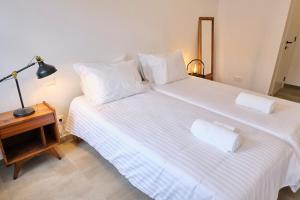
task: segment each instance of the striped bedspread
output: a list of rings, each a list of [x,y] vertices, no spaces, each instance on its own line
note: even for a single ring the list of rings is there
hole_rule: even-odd
[[[91,107],[84,97],[75,98],[71,104],[67,124],[67,130],[83,139],[96,149],[102,156],[110,162],[136,187],[154,199],[163,200],[199,200],[203,199],[242,200],[262,200],[276,200],[280,188],[289,185],[297,189],[300,176],[298,160],[289,145],[279,139],[256,129],[184,102],[156,92],[147,92],[97,107]],[[234,154],[224,153],[194,138],[190,131],[190,127],[194,120],[198,118],[225,123],[237,127],[243,138],[242,147]]]
[[[172,97],[211,111],[253,127],[264,131],[289,143],[294,149],[300,160],[300,119],[299,115],[300,111],[300,104],[277,98],[268,96],[265,97],[276,101],[275,110],[272,114],[267,114],[236,105],[235,100],[240,92],[244,92],[260,96],[261,95],[251,91],[213,81],[198,78],[189,76],[191,77],[168,84],[162,85],[153,85],[152,88],[156,91]]]

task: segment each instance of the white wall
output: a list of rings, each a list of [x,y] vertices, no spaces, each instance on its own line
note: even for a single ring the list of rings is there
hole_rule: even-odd
[[[239,0],[219,0],[218,21],[219,27],[217,34],[217,71],[216,78],[223,82],[264,93],[268,93],[279,50],[289,9],[290,0]]]
[[[134,54],[138,52],[162,52],[179,48],[183,50],[187,61],[196,55],[197,24],[199,16],[216,16],[219,0],[117,0],[113,1],[109,0],[29,0],[23,1],[12,0],[8,1],[0,1],[0,77],[8,74],[12,71],[25,65],[35,55],[40,55],[49,63],[57,66],[58,71],[55,75],[38,81],[35,76],[36,67],[19,74],[19,78],[26,106],[45,100],[56,107],[59,113],[66,113],[70,102],[73,97],[80,95],[78,79],[72,70],[72,63],[82,61],[107,61],[124,53]],[[20,106],[14,81],[11,80],[0,84],[0,112],[14,109]]]

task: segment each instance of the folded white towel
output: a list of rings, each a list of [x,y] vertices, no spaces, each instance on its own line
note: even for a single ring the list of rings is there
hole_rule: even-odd
[[[191,128],[191,131],[195,137],[204,142],[214,146],[215,147],[225,152],[235,152],[238,148],[239,147],[241,142],[241,138],[238,134],[231,131],[227,129],[210,122],[199,119],[197,119],[193,124]]]
[[[236,132],[237,130],[237,128],[227,124],[221,122],[215,121],[214,120],[214,124],[229,130],[233,132]]]
[[[275,100],[273,100],[258,96],[246,93],[241,92],[235,100],[236,104],[260,111],[265,113],[268,114],[272,113],[274,109],[275,105]]]

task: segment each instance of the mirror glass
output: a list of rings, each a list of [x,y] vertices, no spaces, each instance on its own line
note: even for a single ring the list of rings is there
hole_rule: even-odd
[[[205,78],[213,80],[213,68],[214,62],[213,64],[214,58],[214,18],[212,17],[200,17],[199,20],[198,44],[198,58],[202,60],[205,66],[203,70],[203,66],[201,66],[201,72],[204,72]]]

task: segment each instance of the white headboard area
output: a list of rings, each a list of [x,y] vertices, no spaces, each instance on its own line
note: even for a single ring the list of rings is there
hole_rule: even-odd
[[[31,105],[44,100],[56,107],[58,114],[66,114],[71,100],[76,96],[80,95],[79,82],[72,68],[72,63],[82,62],[108,61],[125,53],[133,55],[139,52],[152,52],[159,53],[179,49],[183,51],[186,61],[196,56],[197,44],[197,25],[199,16],[216,16],[218,5],[217,0],[126,0],[121,1],[99,0],[46,0],[42,1],[29,0],[25,1],[0,1],[0,77],[7,75],[12,71],[26,65],[34,55],[39,55],[44,58],[45,62],[57,66],[58,72],[54,75],[38,81],[35,76],[36,68],[32,68],[18,75],[23,95],[25,105]],[[12,79],[0,85],[1,102],[0,107],[0,112],[14,109],[20,106],[17,91]]]

